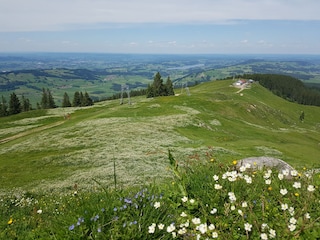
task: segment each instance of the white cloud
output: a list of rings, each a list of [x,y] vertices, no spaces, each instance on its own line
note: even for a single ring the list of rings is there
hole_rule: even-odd
[[[217,0],[164,0],[160,1],[140,0],[41,0],[1,0],[0,17],[0,31],[43,31],[66,30],[84,28],[90,28],[94,26],[103,26],[104,24],[121,23],[219,23],[242,19],[290,20],[320,20],[320,15],[318,11],[320,8],[320,0],[314,0]]]

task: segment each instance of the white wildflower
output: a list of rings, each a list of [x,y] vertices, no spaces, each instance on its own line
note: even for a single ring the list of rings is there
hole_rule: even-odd
[[[246,201],[245,201],[243,202],[242,203],[242,207],[244,208],[248,207],[248,205]]]
[[[283,195],[286,195],[288,193],[287,189],[280,189],[280,193]]]
[[[188,201],[188,197],[184,196],[181,200],[183,201],[181,202],[187,202]]]
[[[301,183],[299,182],[294,182],[293,187],[297,189],[300,188],[301,188]]]
[[[281,209],[284,211],[288,209],[288,204],[281,204]]]
[[[296,229],[296,225],[294,224],[289,224],[288,227],[291,232],[295,230]]]
[[[250,232],[252,228],[252,224],[251,224],[247,222],[247,223],[244,224],[244,227],[246,231]]]
[[[173,223],[171,224],[167,227],[167,232],[170,233],[174,231],[175,229],[175,225]]]
[[[219,176],[218,175],[214,175],[213,178],[216,182],[217,181],[219,180]]]
[[[160,207],[160,202],[155,202],[154,204],[154,208],[157,209]]]
[[[217,232],[213,232],[212,234],[212,238],[218,238],[218,233]]]
[[[193,224],[197,225],[201,223],[201,222],[200,218],[193,218],[192,221]]]
[[[163,230],[165,225],[161,223],[159,224],[158,225],[159,230]]]
[[[208,229],[212,231],[213,230],[215,229],[215,225],[214,224],[210,224],[208,227]]]
[[[315,187],[313,185],[309,185],[307,188],[308,191],[311,192],[315,191]]]
[[[222,189],[222,186],[219,184],[215,184],[214,187],[217,191],[218,190]]]
[[[183,212],[179,215],[182,217],[187,217],[187,214],[184,212]]]
[[[148,229],[149,229],[148,232],[152,234],[153,233],[155,232],[156,224],[155,223],[151,223],[153,224],[149,226]]]
[[[217,212],[217,210],[218,209],[214,208],[209,212],[212,214],[218,213]]]
[[[261,233],[260,237],[261,237],[262,240],[268,240],[268,237],[266,233]]]
[[[276,231],[274,229],[270,229],[269,232],[269,237],[271,238],[275,238],[276,236]]]

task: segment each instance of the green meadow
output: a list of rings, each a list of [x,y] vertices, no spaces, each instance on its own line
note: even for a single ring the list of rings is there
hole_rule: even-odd
[[[202,83],[190,88],[190,95],[177,89],[176,96],[148,99],[142,96],[131,99],[130,105],[126,98],[121,106],[118,100],[100,102],[91,107],[81,108],[57,108],[46,111],[36,110],[12,116],[1,118],[0,133],[0,206],[3,210],[0,214],[0,239],[198,239],[271,239],[315,239],[320,236],[319,213],[319,174],[310,175],[309,170],[320,168],[320,108],[295,104],[277,97],[257,83],[251,84],[249,88],[241,90],[232,86],[232,79]],[[282,159],[298,170],[293,180],[282,179],[276,172],[265,169],[261,172],[235,173],[233,163],[241,159],[255,156],[269,156]],[[302,110],[306,116],[302,122],[299,118]],[[70,120],[63,117],[67,114],[71,114]]]

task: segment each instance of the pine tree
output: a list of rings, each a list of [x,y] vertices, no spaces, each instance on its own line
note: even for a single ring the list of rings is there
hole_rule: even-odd
[[[24,97],[24,95],[22,95],[22,110],[23,112],[30,111],[32,107],[31,106],[29,99]]]
[[[43,88],[42,91],[41,107],[43,109],[47,109],[48,107],[48,98],[46,90]]]
[[[65,91],[63,98],[62,107],[71,107],[71,105],[69,97],[67,93]]]
[[[173,84],[170,78],[171,77],[168,77],[166,83],[166,95],[168,96],[175,95],[173,87]]]
[[[48,101],[47,99],[48,104],[48,108],[56,108],[56,103],[55,105],[54,99],[49,89],[47,89],[47,93]]]
[[[81,106],[81,103],[80,94],[77,90],[74,94],[73,102],[72,105],[73,107],[77,107]]]
[[[20,101],[15,93],[14,92],[10,95],[9,108],[9,115],[17,114],[21,112],[21,105]]]
[[[2,96],[2,100],[0,104],[0,116],[7,116],[8,114],[8,107],[6,99]]]
[[[84,98],[84,103],[85,105],[83,106],[92,106],[93,104],[93,102],[91,98],[90,98],[88,93],[86,92],[85,91]]]

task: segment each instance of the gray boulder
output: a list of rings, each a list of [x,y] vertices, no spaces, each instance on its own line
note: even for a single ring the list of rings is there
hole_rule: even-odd
[[[260,170],[264,168],[272,169],[276,169],[280,172],[287,171],[285,170],[289,171],[289,177],[291,172],[291,171],[295,170],[294,168],[284,161],[280,159],[269,157],[261,156],[263,157],[251,157],[242,159],[237,162],[236,168],[239,170],[241,166],[246,166],[251,165],[249,166],[251,167],[246,169],[256,170]]]

